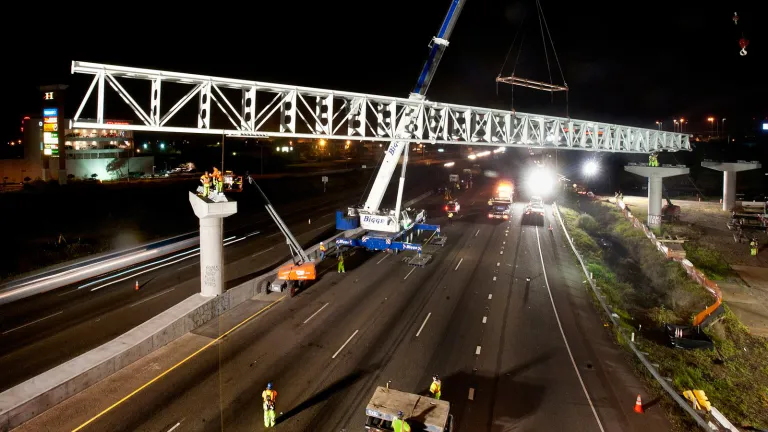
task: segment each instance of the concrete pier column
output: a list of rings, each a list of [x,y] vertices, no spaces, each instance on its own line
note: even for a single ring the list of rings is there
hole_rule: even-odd
[[[237,213],[237,202],[229,201],[222,195],[217,196],[216,202],[190,192],[189,197],[193,210],[200,221],[200,266],[201,296],[213,297],[223,293],[223,218]]]
[[[660,227],[662,218],[661,209],[662,209],[663,187],[662,179],[665,177],[687,174],[690,172],[689,168],[682,166],[672,166],[652,167],[640,165],[630,165],[625,167],[626,171],[648,178],[648,226],[652,228],[656,228]]]
[[[740,161],[733,163],[728,163],[708,161],[701,162],[702,167],[720,171],[723,171],[723,184],[722,211],[731,211],[734,207],[736,200],[736,182],[737,172],[762,168],[760,162],[752,162]]]

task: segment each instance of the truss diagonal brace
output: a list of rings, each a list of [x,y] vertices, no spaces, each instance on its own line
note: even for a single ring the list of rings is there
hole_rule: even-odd
[[[549,83],[542,82],[520,78],[513,75],[508,77],[497,77],[496,82],[509,84],[511,85],[515,85],[541,90],[553,92],[556,91],[569,91],[567,86],[561,86]]]

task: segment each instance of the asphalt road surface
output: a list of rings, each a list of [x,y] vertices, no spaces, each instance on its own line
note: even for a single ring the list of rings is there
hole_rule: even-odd
[[[71,430],[102,412],[82,430],[107,431],[261,431],[263,421],[260,394],[268,381],[273,381],[277,391],[278,431],[360,431],[365,421],[364,408],[375,387],[389,382],[392,388],[426,395],[433,373],[442,375],[444,399],[450,401],[457,431],[664,431],[670,427],[657,408],[641,415],[631,412],[637,393],[646,394],[619,349],[614,345],[584,287],[583,277],[557,225],[552,233],[546,228],[554,220],[548,205],[543,228],[521,224],[523,204],[516,202],[510,222],[493,222],[486,219],[486,201],[491,188],[479,184],[461,196],[462,215],[449,227],[444,216],[430,219],[442,224],[449,243],[434,252],[434,260],[424,268],[409,267],[396,255],[355,250],[346,260],[346,274],[337,274],[333,258],[319,264],[320,281],[296,297],[269,303],[263,300],[248,303],[169,346],[159,354],[144,359],[27,423],[19,430],[42,430],[51,423]],[[441,199],[435,196],[424,203],[432,216],[440,214]],[[219,336],[261,309],[257,316],[217,341]],[[187,360],[170,366],[207,344],[211,344]],[[143,386],[147,377],[160,377]]]
[[[199,291],[199,258],[190,249],[188,253],[179,252],[154,260],[150,266],[144,263],[73,285],[0,306],[0,387],[1,392],[102,344],[122,334]],[[255,216],[253,223],[225,233],[224,257],[226,286],[229,288],[254,277],[290,258],[284,238],[264,210]],[[358,201],[364,185],[360,185],[359,189],[350,189],[341,194],[317,196],[277,208],[278,212],[300,242],[307,246],[327,238],[335,232],[335,211]],[[425,191],[434,183],[426,179],[406,195],[406,200]],[[384,202],[394,198],[396,190],[390,187]],[[134,290],[137,280],[141,289]]]

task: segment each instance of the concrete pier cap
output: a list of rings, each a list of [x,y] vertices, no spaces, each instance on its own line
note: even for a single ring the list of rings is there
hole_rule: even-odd
[[[761,168],[761,164],[756,161],[721,162],[705,160],[701,164],[701,166],[707,168],[719,171],[723,171],[723,184],[722,211],[731,211],[735,205],[736,185],[736,173],[742,171],[757,169]]]
[[[642,165],[635,165],[631,164],[625,167],[625,171],[648,178],[648,226],[652,228],[656,228],[660,227],[662,218],[661,212],[662,206],[662,178],[667,177],[689,174],[690,169],[682,165],[665,165],[658,167],[653,167]]]
[[[237,212],[237,203],[226,199],[223,194],[216,195],[211,194],[215,199],[205,198],[191,192],[189,192],[189,200],[195,214],[200,219],[200,266],[201,296],[213,297],[223,293],[223,219]]]

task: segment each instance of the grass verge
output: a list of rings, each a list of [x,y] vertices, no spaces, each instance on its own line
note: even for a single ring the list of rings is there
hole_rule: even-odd
[[[690,324],[693,315],[712,302],[712,298],[700,287],[689,279],[680,265],[667,259],[651,244],[640,230],[635,228],[611,205],[598,202],[580,203],[578,212],[573,209],[574,205],[567,199],[560,208],[568,231],[606,299],[620,319],[620,325],[638,333],[637,346],[648,354],[651,361],[657,363],[662,376],[671,377],[672,385],[680,392],[689,389],[704,390],[712,403],[735,424],[768,428],[768,341],[751,334],[728,308],[722,318],[705,331],[714,341],[715,349],[711,351],[675,349],[667,345],[661,327],[664,323]],[[712,277],[725,277],[730,270],[716,252],[692,246],[688,253],[691,261]],[[667,404],[673,422],[679,430],[698,430],[686,414],[672,404]],[[638,366],[653,388],[659,385],[643,368]]]

